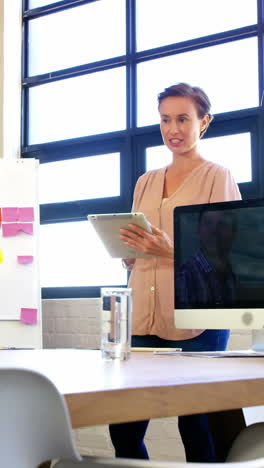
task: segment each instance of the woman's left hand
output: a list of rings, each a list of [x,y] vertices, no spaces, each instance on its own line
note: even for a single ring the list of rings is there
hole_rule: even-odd
[[[133,224],[128,224],[131,231],[126,229],[120,229],[120,238],[129,246],[139,251],[152,256],[158,256],[165,257],[173,259],[174,253],[173,247],[173,243],[167,234],[163,231],[152,225],[151,224],[152,233],[147,232],[141,228]]]

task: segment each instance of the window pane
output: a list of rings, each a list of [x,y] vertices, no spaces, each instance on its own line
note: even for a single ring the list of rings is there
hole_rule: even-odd
[[[33,87],[29,89],[29,114],[30,118],[29,127],[29,144],[40,143],[120,130],[124,129],[126,124],[125,71],[124,67],[114,69],[59,81],[39,86]]]
[[[79,158],[42,164],[40,165],[39,176],[40,185],[39,186],[39,196],[41,204],[62,202],[118,196],[120,195],[120,157],[119,153],[113,153],[104,155]],[[100,177],[100,184],[97,183]]]
[[[216,1],[208,0],[204,0],[201,2],[197,0],[185,0],[181,2],[173,0],[151,1],[151,22],[149,17],[150,13],[150,0],[137,0],[137,46],[139,51],[209,35],[257,23],[257,0],[220,0]]]
[[[237,183],[248,182],[252,180],[251,157],[251,143],[250,132],[211,138],[201,139],[199,143],[199,148],[202,156],[206,159],[221,165],[229,169],[234,177]],[[146,165],[147,171],[163,167],[171,163],[172,159],[172,154],[164,145],[162,146],[150,147],[146,149]]]
[[[201,86],[207,94],[212,104],[212,113],[218,113],[259,106],[258,89],[258,61],[257,38],[251,38],[206,48],[138,64],[138,126],[156,124],[159,120],[157,105],[157,94],[167,87],[178,82],[187,82],[194,86]]]
[[[29,75],[36,75],[83,64],[125,54],[125,2],[122,0],[102,0],[41,17],[30,21],[29,24]]]
[[[29,9],[32,9],[48,5],[55,3],[56,3],[60,0],[29,0]]]
[[[103,246],[99,238],[89,222],[77,222],[41,225],[40,230],[40,275],[42,287],[59,287],[82,286],[111,285],[125,285],[127,281],[127,276],[126,271],[122,267],[120,259],[112,259]]]
[[[158,146],[150,147],[146,148],[146,171],[154,170],[160,168],[164,167],[168,165],[172,162],[172,154],[165,145],[161,145],[163,146]]]
[[[251,141],[250,132],[225,136],[203,139],[200,142],[200,150],[203,157],[230,169],[231,172],[237,183],[248,182],[252,181],[251,154]]]

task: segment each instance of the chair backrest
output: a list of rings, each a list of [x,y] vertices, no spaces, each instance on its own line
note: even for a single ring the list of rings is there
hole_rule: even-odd
[[[231,462],[243,461],[255,459],[264,457],[264,423],[259,422],[248,426],[243,429],[238,435],[232,445],[228,455],[226,461]]]
[[[1,429],[0,434],[0,466],[6,468],[35,468],[42,462],[50,459],[63,457],[75,460],[81,460],[73,439],[71,425],[67,407],[63,397],[51,381],[42,374],[28,369],[16,368],[0,368],[0,423]]]

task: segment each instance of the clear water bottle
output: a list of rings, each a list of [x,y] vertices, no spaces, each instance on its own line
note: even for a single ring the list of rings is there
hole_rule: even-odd
[[[132,293],[132,288],[101,288],[101,345],[102,357],[107,360],[117,359],[124,360],[130,358],[131,344]]]

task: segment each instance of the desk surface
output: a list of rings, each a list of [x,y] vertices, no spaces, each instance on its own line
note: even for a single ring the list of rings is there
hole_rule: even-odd
[[[53,350],[0,350],[0,367],[14,366],[31,368],[43,373],[50,378],[65,397],[70,411],[73,427],[78,427],[172,416],[225,410],[264,404],[264,358],[231,358],[217,359],[177,356],[155,355],[151,353],[133,353],[129,361],[102,361],[100,351],[59,349]]]

